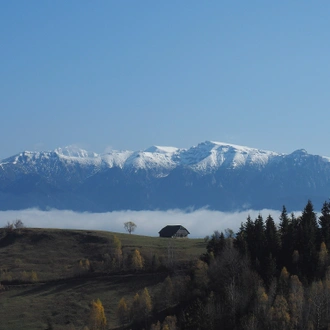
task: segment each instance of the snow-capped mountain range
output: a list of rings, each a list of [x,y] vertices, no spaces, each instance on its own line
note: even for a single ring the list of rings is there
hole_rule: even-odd
[[[195,208],[206,207],[225,211],[240,210],[246,208],[271,208],[280,209],[284,203],[289,209],[302,208],[309,198],[315,203],[322,203],[330,197],[330,158],[308,154],[303,148],[288,155],[225,143],[206,141],[188,149],[154,146],[142,151],[112,151],[103,155],[72,147],[59,148],[48,152],[24,152],[0,161],[0,210],[36,207],[43,209],[53,208],[100,212],[127,209],[148,209]]]

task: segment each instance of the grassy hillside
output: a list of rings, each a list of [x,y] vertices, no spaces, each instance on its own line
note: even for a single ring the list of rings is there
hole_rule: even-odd
[[[75,329],[80,329],[86,324],[89,311],[89,303],[94,299],[98,298],[102,301],[108,321],[109,329],[114,329],[119,325],[115,313],[119,301],[123,296],[130,302],[135,293],[147,286],[152,296],[156,293],[167,274],[170,262],[172,271],[184,268],[205,252],[205,243],[200,239],[170,239],[97,231],[62,230],[57,229],[25,229],[19,232],[8,233],[0,232],[0,258],[1,280],[5,288],[0,294],[0,329]],[[121,266],[114,268],[107,260],[113,251],[114,234],[121,242],[122,258]],[[135,249],[139,250],[145,261],[145,266],[143,270],[138,272],[131,269],[129,265],[130,256]],[[90,268],[84,269],[87,260]],[[157,259],[157,269],[153,263]]]

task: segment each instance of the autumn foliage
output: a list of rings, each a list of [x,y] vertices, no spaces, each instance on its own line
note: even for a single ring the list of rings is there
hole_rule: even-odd
[[[104,311],[104,308],[99,298],[91,302],[90,312],[89,319],[89,329],[92,330],[102,330],[106,329],[107,322]]]
[[[144,266],[144,260],[139,251],[140,250],[135,249],[132,255],[131,260],[131,265],[133,270],[142,270]]]

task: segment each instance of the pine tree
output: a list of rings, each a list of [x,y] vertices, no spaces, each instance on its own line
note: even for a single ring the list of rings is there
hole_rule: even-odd
[[[295,213],[291,213],[290,222],[290,229],[289,233],[290,245],[291,249],[290,247],[289,253],[293,253],[294,250],[298,250],[299,248],[300,227],[301,223],[301,217],[295,217]]]
[[[250,216],[251,215],[248,215],[247,220],[244,227],[245,239],[247,245],[247,249],[251,259],[254,264],[255,264],[256,255],[255,246],[255,240],[256,242],[255,235],[255,224],[252,220]]]
[[[265,231],[266,241],[266,254],[268,255],[270,254],[276,259],[280,250],[280,240],[278,232],[274,221],[270,214],[266,220],[266,227]]]
[[[330,248],[330,202],[324,202],[323,207],[322,205],[321,215],[319,218],[319,222],[321,233],[321,238],[325,243],[328,249]]]
[[[299,252],[298,250],[294,250],[292,256],[292,273],[296,275],[301,275],[300,266],[300,257]]]
[[[271,283],[274,276],[275,276],[276,270],[277,260],[279,255],[280,249],[280,240],[278,232],[273,218],[269,215],[266,220],[265,237],[266,241],[265,252],[265,258],[263,263],[262,272],[262,276],[264,280],[267,289]]]
[[[290,269],[291,269],[291,256],[293,252],[293,247],[292,242],[293,244],[292,229],[292,222],[288,216],[287,211],[285,206],[283,204],[282,212],[280,216],[279,230],[280,236],[281,247],[279,257],[279,266],[282,267],[284,266]]]
[[[222,231],[219,235],[219,231],[215,231],[208,242],[207,247],[207,251],[210,255],[211,251],[213,253],[215,257],[219,255],[222,251],[225,246],[225,237]]]
[[[265,260],[266,255],[265,252],[266,245],[265,226],[262,216],[259,214],[254,223],[254,239],[255,240],[250,243],[252,248],[250,249],[254,252],[251,253],[252,263],[255,263],[255,266],[258,271],[263,275],[264,271],[263,267]]]
[[[289,228],[290,224],[289,219],[286,208],[283,204],[282,211],[280,217],[280,230],[281,236],[284,236],[289,233]]]
[[[303,256],[302,270],[307,279],[311,281],[315,275],[317,268],[318,257],[317,254],[317,246],[321,246],[318,243],[318,229],[316,213],[315,214],[312,202],[309,199],[304,209],[301,217],[300,228],[300,234],[299,251]]]
[[[277,272],[276,266],[277,266],[275,257],[272,256],[272,254],[269,254],[265,259],[262,265],[262,274],[261,274],[264,281],[264,284],[268,290],[272,282],[276,275],[276,270]]]
[[[241,223],[241,225],[237,234],[236,235],[234,242],[234,245],[238,250],[242,256],[243,256],[247,255],[248,251],[247,243],[246,238],[246,231],[245,224],[243,223]]]
[[[254,231],[256,255],[261,259],[262,254],[264,253],[264,249],[266,246],[265,227],[265,225],[262,216],[259,214],[254,223]]]

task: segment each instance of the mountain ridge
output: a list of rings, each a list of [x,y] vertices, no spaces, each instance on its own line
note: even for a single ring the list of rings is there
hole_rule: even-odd
[[[25,151],[0,161],[0,209],[20,209],[28,207],[70,209],[81,211],[100,212],[129,209],[144,209],[195,208],[206,207],[223,211],[245,210],[247,206],[255,209],[268,208],[280,209],[284,203],[290,208],[301,209],[300,204],[309,199],[323,202],[329,198],[330,186],[330,158],[322,156],[308,154],[306,150],[300,149],[288,154],[213,141],[206,141],[187,149],[164,146],[153,146],[141,151],[121,151],[113,150],[107,153],[100,154],[73,147],[58,148],[47,152],[33,152]]]
[[[113,150],[110,152],[99,154],[74,147],[57,148],[51,151],[39,151],[37,152],[25,151],[0,161],[0,165],[9,161],[14,158],[16,162],[20,158],[28,158],[49,157],[56,155],[61,158],[78,160],[92,160],[97,161],[100,159],[107,162],[112,165],[112,162],[108,159],[122,160],[113,162],[120,167],[124,162],[128,161],[129,165],[132,161],[130,159],[145,157],[149,157],[151,161],[155,159],[155,157],[150,157],[156,155],[161,159],[165,157],[180,165],[188,165],[195,164],[201,161],[205,158],[213,154],[218,150],[223,151],[222,154],[234,151],[237,153],[246,154],[258,153],[265,154],[280,155],[280,154],[270,151],[231,144],[227,143],[211,141],[206,141],[190,148],[181,148],[166,146],[152,146],[144,150],[137,151],[123,150]]]

